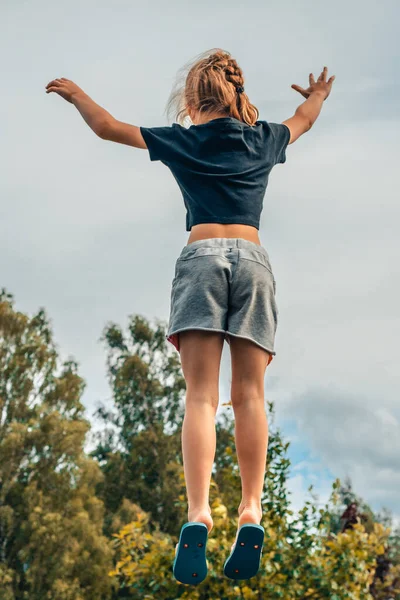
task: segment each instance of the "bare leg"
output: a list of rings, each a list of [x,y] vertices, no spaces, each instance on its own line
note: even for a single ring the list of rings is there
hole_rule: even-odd
[[[247,398],[245,402],[240,402],[234,406],[235,418],[235,435],[236,447],[242,483],[242,498],[239,508],[239,527],[245,523],[260,523],[262,516],[261,499],[264,483],[268,442],[268,424],[264,404],[264,397],[259,398]]]
[[[260,524],[262,517],[261,497],[263,491],[265,475],[268,443],[268,424],[264,401],[264,381],[265,371],[270,359],[269,353],[248,340],[231,337],[230,342],[232,365],[232,378],[231,397],[235,418],[235,439],[242,484],[242,497],[238,510],[239,516],[238,527],[246,523]]]
[[[206,524],[210,532],[213,525],[209,503],[209,492],[211,477],[211,473],[215,455],[216,445],[215,415],[216,413],[215,398],[206,396],[205,393],[188,391],[186,397],[186,409],[182,431],[182,447],[185,477],[188,499],[188,521],[200,521]]]
[[[205,523],[210,533],[213,526],[209,501],[209,491],[213,464],[215,456],[216,442],[215,417],[219,400],[219,376],[221,355],[224,341],[223,333],[197,330],[189,330],[180,333],[180,351],[183,374],[186,382],[186,407],[182,430],[182,448],[185,478],[188,500],[188,521]]]

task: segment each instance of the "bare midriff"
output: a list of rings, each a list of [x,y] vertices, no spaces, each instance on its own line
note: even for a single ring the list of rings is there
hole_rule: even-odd
[[[258,234],[258,229],[253,226],[240,224],[203,223],[205,224],[199,224],[192,227],[188,240],[187,245],[198,240],[213,238],[241,238],[255,243],[261,245]]]

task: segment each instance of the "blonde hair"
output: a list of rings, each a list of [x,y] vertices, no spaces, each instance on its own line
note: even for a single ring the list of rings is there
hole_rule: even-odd
[[[190,117],[188,107],[199,113],[221,114],[221,116],[233,117],[252,126],[258,121],[259,111],[250,101],[245,91],[239,94],[236,90],[237,86],[244,87],[244,78],[243,73],[236,60],[232,58],[230,53],[219,48],[214,48],[199,55],[187,63],[179,70],[174,86],[167,103],[166,112],[169,120],[172,115],[179,124],[184,125],[185,118]]]

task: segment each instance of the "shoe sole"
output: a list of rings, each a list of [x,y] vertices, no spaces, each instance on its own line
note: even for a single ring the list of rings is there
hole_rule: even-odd
[[[254,524],[245,524],[240,527],[234,549],[224,564],[224,573],[226,577],[236,580],[249,579],[257,574],[259,569],[263,543],[264,539],[264,527]]]
[[[206,549],[206,545],[208,537],[208,528],[204,523],[186,523],[181,529],[178,547],[173,566],[173,573],[176,580],[182,583],[196,585],[202,582],[207,577]]]

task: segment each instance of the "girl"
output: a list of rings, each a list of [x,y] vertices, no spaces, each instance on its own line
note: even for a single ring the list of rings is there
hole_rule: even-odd
[[[232,374],[231,401],[235,417],[235,438],[242,485],[242,497],[239,509],[238,531],[231,553],[224,566],[224,574],[233,579],[248,579],[258,572],[264,535],[261,502],[265,474],[268,438],[268,427],[264,401],[264,378],[266,368],[275,355],[274,342],[277,325],[276,284],[268,254],[258,238],[259,222],[270,171],[275,165],[286,161],[286,148],[311,128],[331,90],[334,75],[327,80],[326,66],[316,80],[309,74],[309,87],[290,86],[306,98],[291,117],[279,124],[258,120],[259,112],[245,93],[243,71],[229,53],[221,49],[214,49],[199,56],[183,68],[168,102],[168,111],[173,110],[177,122],[165,127],[139,127],[119,121],[97,104],[74,83],[66,78],[53,79],[46,87],[46,93],[54,92],[75,105],[87,123],[100,138],[148,150],[150,161],[162,161],[171,171],[181,190],[186,210],[186,229],[190,235],[176,262],[171,294],[171,310],[167,338],[180,353],[183,374],[186,382],[186,409],[182,432],[182,447],[188,502],[188,522],[182,527],[173,567],[174,576],[183,583],[199,584],[207,575],[206,542],[213,525],[209,500],[209,487],[216,446],[215,416],[218,405],[220,362],[224,340],[230,345]],[[189,127],[182,125],[187,117],[192,121]]]

